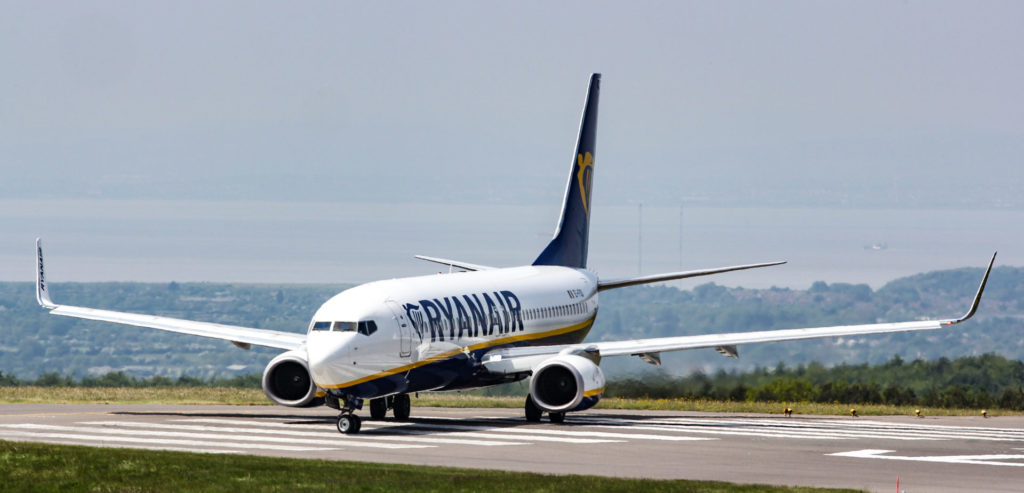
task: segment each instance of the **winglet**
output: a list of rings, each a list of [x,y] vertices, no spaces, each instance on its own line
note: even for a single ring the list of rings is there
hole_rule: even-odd
[[[36,241],[37,263],[36,282],[36,290],[37,300],[40,305],[45,308],[50,309],[56,308],[58,306],[52,302],[50,298],[45,279],[42,248],[41,243],[41,238],[37,238]]]
[[[994,252],[993,256],[980,284],[969,311],[959,319],[949,321],[946,325],[953,325],[967,320],[975,314],[977,310],[995,260],[997,252]]]

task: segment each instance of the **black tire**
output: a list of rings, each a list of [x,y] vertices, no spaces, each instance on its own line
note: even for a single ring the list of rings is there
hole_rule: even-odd
[[[405,421],[409,419],[411,412],[411,400],[408,394],[399,394],[394,396],[393,407],[393,413],[396,420],[401,421]]]
[[[558,412],[556,413],[549,413],[549,418],[552,423],[560,424],[564,422],[565,418],[565,412]]]
[[[527,422],[540,422],[542,415],[542,411],[537,407],[532,398],[532,396],[528,395],[525,402],[525,414]]]
[[[345,434],[354,434],[358,433],[361,427],[361,420],[357,415],[345,413],[339,416],[337,422],[337,428],[340,433]]]
[[[379,398],[377,399],[372,399],[370,402],[370,415],[372,419],[377,420],[384,420],[388,409],[387,402],[386,398]]]

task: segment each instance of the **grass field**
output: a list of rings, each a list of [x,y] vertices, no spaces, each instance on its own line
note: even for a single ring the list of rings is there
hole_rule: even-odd
[[[0,403],[64,403],[73,404],[96,403],[139,404],[246,405],[273,405],[259,389],[208,387],[89,388],[79,387],[44,387],[21,386],[17,387],[0,387]],[[981,409],[952,409],[899,406],[844,404],[753,402],[740,402],[676,399],[628,399],[606,398],[599,403],[598,409],[767,413],[782,414],[786,407],[792,408],[795,414],[846,415],[854,408],[859,415],[913,415],[918,408],[925,416],[977,416]],[[518,408],[523,406],[523,397],[489,397],[457,393],[421,393],[411,401],[414,406],[422,407],[493,408]],[[1003,410],[987,410],[989,416],[1018,415],[1023,413]]]
[[[57,445],[0,441],[0,491],[141,491],[164,492],[196,491],[213,492],[257,491],[461,492],[491,491],[514,492],[596,491],[649,492],[836,492],[853,490],[776,487],[767,485],[738,485],[719,482],[625,479],[575,475],[547,475],[495,471],[335,461],[291,459],[238,455],[222,455]]]

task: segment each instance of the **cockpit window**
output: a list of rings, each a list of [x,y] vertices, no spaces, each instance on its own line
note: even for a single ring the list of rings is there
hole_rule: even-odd
[[[364,335],[368,335],[373,334],[377,329],[376,322],[372,321],[349,322],[337,321],[333,322],[319,321],[313,323],[311,329],[315,331],[325,331],[332,330],[336,332],[357,332]]]
[[[374,321],[362,321],[358,323],[358,333],[365,335],[369,335],[373,333],[378,329]]]

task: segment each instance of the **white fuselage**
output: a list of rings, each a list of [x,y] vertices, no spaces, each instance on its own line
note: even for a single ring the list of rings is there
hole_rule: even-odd
[[[359,388],[359,397],[375,397],[399,391],[394,385],[374,385],[375,381],[386,378],[399,379],[413,371],[423,372],[454,359],[464,362],[438,371],[460,374],[410,380],[400,391],[442,390],[457,381],[462,389],[472,377],[466,374],[479,366],[479,355],[496,347],[580,342],[594,321],[598,306],[597,277],[587,270],[550,266],[521,267],[425,276],[372,282],[343,291],[326,302],[316,312],[310,325],[306,347],[310,372],[315,383],[322,388],[340,390]]]

